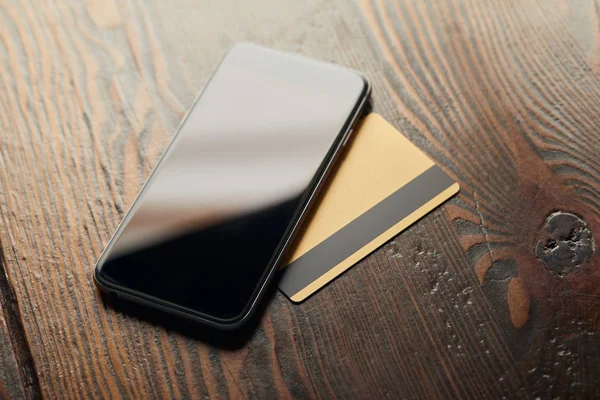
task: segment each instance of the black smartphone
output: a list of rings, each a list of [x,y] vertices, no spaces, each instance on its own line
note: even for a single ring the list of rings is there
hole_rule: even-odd
[[[288,246],[368,101],[370,87],[365,78],[355,71],[250,44],[238,44],[225,55],[216,71],[183,120],[176,134],[98,261],[95,270],[95,281],[100,288],[115,295],[220,328],[236,328],[250,317],[273,277]]]

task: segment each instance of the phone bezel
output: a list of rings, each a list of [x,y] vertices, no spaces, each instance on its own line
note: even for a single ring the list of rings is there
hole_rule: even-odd
[[[346,121],[316,173],[309,184],[307,189],[301,200],[301,204],[294,215],[263,274],[260,279],[247,306],[238,316],[228,319],[219,318],[160,299],[146,293],[139,292],[106,280],[101,276],[101,268],[108,254],[138,205],[138,201],[150,185],[159,166],[176,141],[180,131],[210,82],[209,80],[202,91],[198,95],[186,113],[169,144],[157,162],[152,172],[142,187],[127,213],[115,231],[108,244],[97,261],[94,271],[94,280],[97,286],[105,293],[112,293],[121,298],[161,310],[168,313],[218,328],[227,329],[235,329],[248,320],[254,313],[268,286],[273,280],[282,257],[301,225],[328,177],[330,172],[338,157],[345,142],[358,120],[369,99],[371,88],[367,79],[361,73],[339,66],[335,66],[343,70],[350,71],[358,76],[363,83],[362,91]],[[237,44],[226,53],[213,73],[212,78],[229,53],[239,46],[255,46],[265,50],[260,46],[249,44]]]

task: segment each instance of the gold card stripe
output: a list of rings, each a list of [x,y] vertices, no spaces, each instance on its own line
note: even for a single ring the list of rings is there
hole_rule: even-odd
[[[436,165],[433,166],[372,207],[305,253],[285,268],[278,286],[293,301],[301,301],[324,284],[352,265],[399,232],[398,227],[405,228],[456,192],[459,186]]]
[[[433,166],[434,162],[380,115],[372,113],[366,116],[349,142],[345,153],[332,174],[332,178],[304,225],[303,232],[285,264],[289,265],[340,229],[367,211],[372,207]]]
[[[346,259],[328,271],[323,275],[295,294],[288,297],[295,302],[301,302],[364,258],[398,234],[441,204],[459,191],[459,187],[458,182],[454,184],[432,199],[406,218],[395,225]]]

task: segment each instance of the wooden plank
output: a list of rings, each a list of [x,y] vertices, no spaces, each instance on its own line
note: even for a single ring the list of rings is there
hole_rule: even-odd
[[[571,11],[580,4],[561,3],[550,10],[535,0],[516,3],[479,0],[428,2],[342,1],[260,2],[106,1],[35,3],[4,1],[0,7],[0,232],[7,270],[39,380],[41,394],[51,398],[90,397],[376,398],[519,397],[530,395],[588,395],[598,390],[598,256],[575,257],[596,247],[583,242],[583,230],[570,237],[579,222],[569,217],[548,225],[547,218],[555,210],[578,216],[592,236],[598,231],[598,163],[593,150],[598,143],[596,54],[597,8],[590,1],[587,15]],[[182,115],[227,47],[244,39],[329,60],[364,71],[373,81],[375,110],[381,112],[461,183],[461,196],[404,233],[302,305],[292,305],[279,294],[274,295],[258,327],[245,345],[218,349],[212,339],[165,328],[106,307],[92,285],[93,264],[156,161]]]
[[[25,333],[17,299],[6,274],[4,257],[0,249],[0,398],[4,399],[15,398],[39,398],[41,393],[34,362]]]
[[[580,397],[598,393],[600,382],[594,378],[600,367],[597,314],[599,310],[598,257],[593,251],[593,236],[598,234],[598,146],[600,135],[596,97],[599,90],[597,71],[597,46],[598,6],[593,2],[559,2],[560,6],[550,10],[539,2],[448,1],[431,8],[427,2],[380,3],[367,1],[360,4],[372,33],[373,41],[386,65],[386,84],[401,113],[397,122],[403,131],[452,171],[461,182],[461,196],[448,208],[464,249],[495,312],[502,334],[530,389],[535,395]],[[553,214],[557,212],[568,217],[557,220]]]

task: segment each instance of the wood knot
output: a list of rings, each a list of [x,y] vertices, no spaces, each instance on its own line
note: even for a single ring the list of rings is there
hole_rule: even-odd
[[[594,242],[591,231],[585,221],[581,218],[573,214],[565,212],[556,212],[549,215],[539,233],[539,239],[535,248],[535,252],[538,259],[543,262],[548,269],[562,276],[563,275],[572,272],[588,263],[595,250]]]

